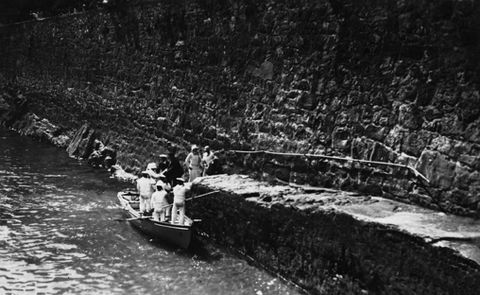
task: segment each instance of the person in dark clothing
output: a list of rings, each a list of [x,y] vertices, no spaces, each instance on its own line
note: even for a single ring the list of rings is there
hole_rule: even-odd
[[[184,171],[178,160],[175,156],[175,152],[174,151],[170,151],[168,157],[169,161],[169,165],[165,173],[164,174],[166,178],[168,183],[173,187],[177,184],[176,182],[176,178],[179,178],[183,176],[184,172]]]
[[[159,157],[159,163],[158,165],[159,173],[165,173],[169,167],[168,156],[164,154],[161,154]]]

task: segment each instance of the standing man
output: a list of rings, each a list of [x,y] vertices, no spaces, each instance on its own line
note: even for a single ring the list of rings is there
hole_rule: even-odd
[[[184,223],[185,217],[185,197],[187,190],[185,186],[184,185],[184,179],[182,178],[177,178],[177,184],[173,189],[174,199],[172,208],[172,212],[171,216],[172,216],[171,222],[173,223],[177,223],[181,225],[185,224]],[[177,214],[178,216],[178,223],[177,220]]]
[[[166,190],[165,189],[165,184],[163,181],[159,180],[156,184],[156,186],[157,190],[152,194],[151,204],[154,210],[152,215],[154,220],[164,222],[166,218],[167,207],[169,206],[169,205],[166,198],[167,194]]]
[[[185,160],[185,164],[187,167],[189,171],[189,182],[191,182],[197,178],[198,177],[202,176],[203,167],[201,155],[200,155],[198,146],[197,145],[193,145],[191,149],[191,151],[187,156]]]
[[[136,187],[139,193],[140,197],[140,214],[143,215],[147,215],[151,210],[151,197],[154,191],[154,189],[155,181],[149,177],[149,172],[145,170],[141,172],[141,176],[136,182]]]
[[[170,183],[172,187],[174,187],[176,183],[176,179],[183,176],[184,171],[178,160],[175,156],[175,151],[176,150],[172,149],[169,152],[168,158],[169,162],[169,165],[164,174],[166,176],[167,182],[169,182]]]
[[[215,154],[211,151],[209,146],[205,146],[203,155],[202,160],[203,168],[204,168],[203,172],[203,176],[206,176],[207,174],[208,169],[210,165],[214,160],[215,156]]]

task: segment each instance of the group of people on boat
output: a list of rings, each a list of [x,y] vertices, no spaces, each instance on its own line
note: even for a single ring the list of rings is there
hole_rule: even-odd
[[[142,171],[136,182],[136,187],[139,194],[140,212],[143,215],[147,215],[152,214],[152,218],[156,221],[166,222],[169,218],[171,223],[180,224],[184,224],[185,218],[185,197],[188,190],[183,177],[184,170],[175,156],[175,151],[170,151],[168,155],[163,154],[159,156],[159,163],[152,162],[147,164],[146,170]],[[187,156],[184,163],[189,172],[189,176],[188,181],[191,182],[198,177],[208,175],[214,171],[211,169],[213,162],[217,159],[215,154],[207,145],[204,149],[203,155],[201,155],[198,145],[193,145],[190,152]]]

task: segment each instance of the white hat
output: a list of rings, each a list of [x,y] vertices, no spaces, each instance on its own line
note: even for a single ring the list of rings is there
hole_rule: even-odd
[[[149,170],[153,170],[158,168],[156,163],[155,162],[151,162],[150,164],[149,162],[146,169]]]
[[[199,148],[198,147],[197,145],[196,145],[192,145],[191,150],[192,151]]]
[[[161,154],[160,153],[159,158],[167,158],[169,157],[165,154]]]

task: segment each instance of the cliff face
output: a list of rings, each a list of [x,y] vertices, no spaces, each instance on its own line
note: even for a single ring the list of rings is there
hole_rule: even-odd
[[[86,120],[119,148],[118,160],[126,166],[139,167],[163,150],[158,138],[166,138],[185,146],[192,142],[227,148],[265,149],[286,152],[336,154],[371,160],[397,162],[414,166],[430,180],[430,184],[420,183],[405,171],[300,159],[246,157],[238,160],[252,168],[263,168],[283,180],[331,186],[377,194],[464,214],[478,214],[480,197],[480,103],[478,67],[480,29],[479,4],[474,1],[311,1],[165,1],[134,6],[114,6],[80,15],[0,28],[0,54],[1,80],[24,92],[32,110],[67,128],[77,127]]]

